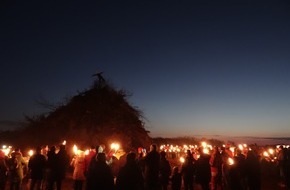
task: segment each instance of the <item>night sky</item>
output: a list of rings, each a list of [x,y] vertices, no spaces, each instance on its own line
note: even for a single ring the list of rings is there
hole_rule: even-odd
[[[32,116],[46,111],[37,104],[36,100],[43,98],[53,103],[62,102],[65,97],[75,95],[80,91],[90,88],[94,79],[90,76],[97,71],[104,71],[103,75],[115,88],[126,90],[133,95],[128,99],[131,104],[142,110],[146,119],[146,128],[151,131],[151,136],[173,137],[178,136],[209,136],[214,135],[231,136],[278,137],[290,137],[290,1],[275,0],[271,1],[246,0],[240,1],[192,1],[99,1],[93,2],[55,1],[23,1],[19,3],[8,1],[0,4],[1,29],[0,34],[0,85],[1,89],[0,100],[0,129],[13,129],[24,119],[24,115]]]

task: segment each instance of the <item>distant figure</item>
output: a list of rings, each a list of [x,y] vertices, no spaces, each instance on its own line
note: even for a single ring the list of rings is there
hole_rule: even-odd
[[[57,190],[61,190],[62,182],[65,178],[66,174],[66,171],[68,167],[69,163],[69,157],[65,149],[65,145],[60,145],[60,149],[56,156],[57,160],[56,181]]]
[[[114,178],[117,177],[118,173],[119,173],[120,167],[119,161],[116,156],[112,156],[110,159],[110,161],[109,165],[113,174]]]
[[[6,186],[7,179],[8,165],[7,167],[6,157],[3,151],[1,149],[0,151],[0,190],[5,190]]]
[[[36,147],[36,153],[29,159],[28,166],[30,174],[31,180],[30,186],[30,190],[34,190],[36,185],[36,189],[39,190],[41,189],[41,186],[43,181],[44,173],[46,165],[46,158],[45,156],[41,154],[41,147]]]
[[[200,156],[196,162],[196,183],[200,184],[202,188],[202,190],[209,190],[210,188],[209,186],[211,178],[211,174],[210,159],[210,155],[206,154],[201,150],[200,151]]]
[[[92,77],[93,77],[97,76],[99,80],[100,84],[101,83],[106,81],[103,76],[102,77],[103,72],[98,72],[92,75]]]
[[[98,80],[95,80],[93,85],[95,89],[96,88],[102,88],[106,86],[106,81],[103,76],[102,77],[103,72],[99,72],[97,71],[96,73],[91,76],[93,77],[97,76],[98,78]]]
[[[286,167],[287,169],[285,174],[286,182],[286,188],[290,189],[290,147],[288,147],[287,150],[286,155],[287,153]]]
[[[194,159],[192,154],[190,150],[187,151],[187,157],[186,155],[185,161],[182,165],[181,172],[183,178],[184,188],[186,190],[193,190],[195,170]]]
[[[287,157],[286,152],[286,148],[285,148],[281,145],[280,145],[278,150],[279,150],[277,157],[279,171],[280,183],[280,184],[284,186],[285,184],[285,174],[287,169],[286,168],[286,161]]]
[[[144,182],[141,170],[137,164],[136,159],[136,154],[134,153],[128,153],[126,157],[126,165],[121,168],[119,173],[117,177],[116,184],[116,190],[144,190]]]
[[[86,177],[87,179],[90,172],[91,171],[92,171],[97,163],[97,157],[99,153],[102,153],[103,149],[101,145],[97,145],[95,148],[95,154],[92,153],[91,158],[89,164],[86,169]],[[87,183],[86,184],[87,186]]]
[[[20,153],[20,149],[15,149],[13,153],[12,152],[11,157],[9,160],[9,166],[10,186],[10,190],[19,190],[21,189],[22,181],[24,177],[24,171],[27,171],[27,165],[24,160],[21,151]]]
[[[114,190],[114,178],[112,172],[110,168],[107,164],[106,161],[106,157],[105,153],[98,153],[97,158],[97,159],[94,163],[93,160],[94,160],[93,158],[89,168],[87,178],[86,190]]]
[[[174,190],[181,190],[182,179],[181,172],[180,174],[178,166],[175,166],[173,169],[173,174],[171,178],[171,189]]]
[[[160,157],[160,155],[157,151],[157,146],[154,144],[153,143],[150,147],[150,151],[148,153],[145,157],[145,174],[144,172],[145,188],[147,190],[155,190],[160,189],[159,178]]]
[[[74,186],[74,190],[82,190],[83,184],[85,180],[85,156],[84,152],[81,152],[73,158],[70,164],[74,168],[73,173]]]
[[[142,151],[138,151],[137,163],[139,168],[140,168],[141,171],[143,176],[144,176],[145,170],[145,156],[143,151],[141,150]]]
[[[249,152],[248,150],[247,156],[245,162],[245,167],[248,184],[248,189],[251,190],[260,190],[261,188],[261,167],[258,155],[253,151],[251,149]]]
[[[90,162],[91,162],[92,158],[96,156],[96,151],[97,153],[96,149],[98,149],[98,147],[96,148],[95,146],[91,146],[90,150],[89,151],[88,155],[85,156],[85,161],[84,159],[85,163],[85,175],[87,175]]]
[[[236,160],[237,158],[237,167],[239,175],[240,182],[241,188],[241,189],[246,190],[248,185],[247,185],[246,168],[246,157],[242,152],[240,149],[235,150],[237,151]]]
[[[221,153],[219,152],[218,147],[214,147],[213,151],[211,155],[209,163],[210,163],[211,177],[211,190],[223,189],[222,188],[222,163],[223,165]]]
[[[47,190],[52,190],[54,189],[54,185],[56,181],[56,176],[58,164],[57,163],[56,149],[55,146],[51,146],[47,154],[47,185],[46,183]]]
[[[160,172],[159,176],[160,182],[162,186],[162,190],[167,190],[169,182],[169,180],[171,173],[171,167],[169,162],[166,158],[166,154],[165,151],[161,151],[160,156]]]
[[[222,149],[222,160],[223,166],[222,164],[223,183],[223,187],[226,189],[230,189],[230,177],[229,175],[231,167],[230,166],[228,163],[228,159],[231,158],[233,158],[233,155],[230,149],[230,145],[228,143],[225,148]]]
[[[239,169],[239,161],[237,157],[238,156],[235,156],[233,157],[234,163],[233,165],[230,165],[229,176],[229,185],[230,189],[238,190],[242,190],[241,179]]]

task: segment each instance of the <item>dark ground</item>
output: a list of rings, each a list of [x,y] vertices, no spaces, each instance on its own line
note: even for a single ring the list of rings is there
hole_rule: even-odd
[[[286,188],[279,185],[278,171],[277,166],[273,163],[269,163],[268,165],[264,165],[262,168],[262,177],[261,175],[262,183],[262,190],[286,190]],[[73,190],[73,186],[72,171],[69,171],[66,176],[66,179],[63,181],[62,190]],[[29,180],[25,180],[23,184],[23,189],[21,190],[29,190]],[[201,190],[201,189],[197,184],[194,188],[194,190]],[[9,190],[9,183],[7,183],[6,188],[6,190]],[[167,189],[170,190],[170,188]]]
[[[274,175],[268,174],[262,176],[262,190],[286,190],[286,188],[280,187],[279,186],[278,178]],[[64,190],[73,190],[73,181],[71,175],[71,173],[68,173],[67,176],[68,177],[64,180],[62,188]],[[28,187],[29,186],[28,183],[24,183],[23,186],[23,190],[28,190],[27,186]],[[198,186],[195,186],[194,190],[200,190],[202,189]],[[7,184],[7,190],[9,189],[9,184]],[[171,188],[167,189],[170,190],[170,189]]]

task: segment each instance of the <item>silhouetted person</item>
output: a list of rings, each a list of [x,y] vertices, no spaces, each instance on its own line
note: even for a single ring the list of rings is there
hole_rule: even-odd
[[[286,161],[287,157],[286,152],[286,148],[284,148],[281,144],[279,147],[279,151],[277,157],[279,172],[280,181],[280,185],[285,185],[285,181],[286,165]]]
[[[114,178],[112,172],[110,168],[106,163],[106,157],[105,153],[98,153],[97,156],[96,162],[93,162],[93,158],[89,168],[87,178],[86,190],[113,190],[114,188]]]
[[[242,190],[241,182],[240,178],[241,179],[240,175],[239,166],[239,161],[237,157],[235,156],[233,157],[234,163],[233,165],[230,165],[229,174],[229,185],[230,189],[237,190]]]
[[[148,190],[153,190],[160,189],[159,176],[159,171],[160,155],[157,151],[157,146],[154,144],[150,146],[150,150],[146,156],[145,157],[145,171],[144,175],[145,183],[145,189]]]
[[[200,151],[200,156],[198,160],[196,162],[196,183],[200,184],[202,188],[202,190],[209,190],[209,185],[211,177],[211,172],[209,160],[210,160],[210,156],[207,154],[203,153],[203,151]]]
[[[229,176],[231,166],[230,168],[230,165],[228,163],[228,159],[233,157],[232,154],[231,149],[230,151],[230,146],[228,145],[227,144],[225,148],[223,148],[222,153],[222,164],[223,162],[222,168],[222,172],[223,176],[222,176],[223,181],[223,185],[224,189],[229,189],[230,187],[230,176]]]
[[[90,159],[88,166],[86,169],[86,176],[87,176],[90,169],[91,167],[92,169],[93,165],[94,167],[97,161],[97,156],[99,152],[99,150],[101,146],[99,145],[98,144],[95,148],[95,149],[94,153],[95,151],[94,155],[93,152],[91,153],[90,158],[86,158],[89,160]]]
[[[97,76],[98,77],[98,81],[97,82],[96,80],[94,85],[97,87],[102,87],[106,85],[106,82],[102,75],[104,73],[102,72],[97,72],[91,76],[93,77]]]
[[[222,157],[218,149],[218,147],[214,147],[213,152],[210,159],[211,173],[211,190],[215,190],[223,188],[222,187]]]
[[[286,188],[290,189],[290,147],[288,147],[286,153],[287,158],[286,159],[286,171],[285,176],[286,184]]]
[[[47,185],[46,185],[48,190],[53,190],[56,182],[56,176],[58,164],[56,152],[55,153],[56,149],[55,146],[51,146],[47,154]]]
[[[128,153],[126,159],[126,165],[121,168],[117,177],[116,184],[116,189],[119,190],[143,190],[144,188],[144,182],[141,170],[140,169],[136,162],[136,154],[134,153]]]
[[[92,158],[96,156],[96,151],[97,153],[96,149],[99,149],[94,146],[91,146],[90,150],[89,151],[88,155],[85,156],[85,161],[84,159],[85,163],[85,170],[84,168],[85,172],[85,175],[87,175],[88,170],[90,163],[92,159]]]
[[[237,167],[239,174],[240,181],[241,187],[241,189],[245,190],[246,188],[247,190],[247,185],[246,168],[246,159],[245,155],[243,155],[241,150],[239,149],[237,149],[237,153],[236,157],[237,161]]]
[[[9,160],[9,170],[10,176],[9,174],[10,180],[10,190],[19,190],[21,189],[22,181],[24,177],[24,173],[25,169],[27,172],[27,166],[22,156],[22,154],[20,151],[20,149],[15,149],[15,151],[11,154],[11,158]]]
[[[69,164],[69,157],[65,149],[65,145],[60,145],[60,149],[56,156],[57,160],[56,180],[56,184],[57,190],[61,190],[62,185],[62,181],[65,179],[66,173],[67,168]]]
[[[8,169],[6,157],[4,153],[2,153],[4,152],[0,150],[0,190],[5,190],[6,186],[7,178],[7,173]]]
[[[30,186],[30,190],[34,190],[36,186],[36,190],[40,190],[43,181],[45,168],[46,166],[46,158],[45,156],[41,154],[41,147],[36,147],[36,151],[34,155],[30,157],[28,164],[28,169],[29,167],[31,181]]]
[[[256,155],[254,151],[248,151],[247,156],[245,162],[245,167],[248,184],[248,189],[251,190],[260,190],[261,188],[261,167],[258,155]]]
[[[195,170],[194,159],[192,155],[190,150],[187,151],[187,157],[186,155],[185,161],[182,165],[181,172],[183,180],[184,188],[186,190],[193,190]]]
[[[110,160],[110,164],[109,165],[112,171],[114,178],[117,177],[118,174],[120,169],[120,165],[119,161],[117,157],[113,155]]]
[[[174,190],[181,190],[182,181],[182,177],[180,171],[179,173],[179,169],[176,165],[173,169],[173,173],[171,179],[171,189]]]
[[[105,80],[102,75],[104,73],[102,72],[97,72],[91,76],[93,76],[93,77],[97,76],[100,83],[101,82],[105,82]]]
[[[84,152],[81,152],[73,158],[70,164],[74,168],[73,173],[74,186],[74,190],[82,190],[83,184],[85,180],[85,156]]]
[[[160,172],[159,177],[161,185],[163,190],[167,190],[168,184],[169,184],[169,180],[171,173],[171,167],[169,162],[166,158],[166,154],[165,151],[161,151],[160,156]]]
[[[138,151],[138,156],[137,161],[138,167],[139,167],[141,171],[143,176],[144,176],[145,170],[145,157],[143,151],[139,152]]]

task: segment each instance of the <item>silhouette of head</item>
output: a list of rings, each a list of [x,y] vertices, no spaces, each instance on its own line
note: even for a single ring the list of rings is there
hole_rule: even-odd
[[[55,152],[56,151],[56,147],[55,146],[51,146],[50,149],[51,152]]]
[[[60,147],[60,151],[64,151],[65,149],[65,145],[61,144]]]
[[[97,161],[101,162],[105,162],[106,161],[106,157],[105,153],[98,153],[97,157]]]
[[[36,153],[41,153],[41,147],[39,146],[37,146],[35,150],[36,150]]]
[[[166,152],[165,151],[161,151],[160,154],[161,158],[165,158],[166,156]]]
[[[127,163],[131,163],[135,162],[136,158],[136,154],[132,152],[130,153],[128,153],[126,157],[126,159]]]
[[[150,151],[157,151],[157,147],[156,144],[152,144],[150,147]]]

